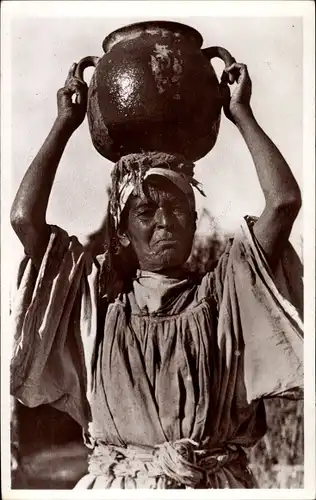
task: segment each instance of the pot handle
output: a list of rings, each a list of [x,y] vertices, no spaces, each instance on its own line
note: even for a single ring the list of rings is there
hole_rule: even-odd
[[[209,59],[217,57],[223,60],[225,64],[225,68],[229,67],[236,61],[228,51],[222,47],[217,46],[207,47],[209,48],[202,49],[202,53]],[[221,83],[226,83],[228,82],[232,84],[237,80],[238,74],[235,74],[223,72],[221,79]]]
[[[100,59],[100,57],[94,56],[89,56],[82,58],[77,65],[74,76],[84,82],[84,70],[89,67],[93,66],[96,67]]]

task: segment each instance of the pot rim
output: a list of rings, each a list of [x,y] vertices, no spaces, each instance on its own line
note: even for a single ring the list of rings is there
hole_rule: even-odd
[[[188,25],[179,22],[169,21],[149,20],[151,21],[143,21],[126,25],[114,31],[107,35],[102,44],[103,49],[105,53],[109,52],[115,44],[123,40],[129,35],[131,38],[136,37],[147,30],[151,30],[157,29],[177,32],[192,39],[200,49],[203,42],[203,37],[196,29]]]

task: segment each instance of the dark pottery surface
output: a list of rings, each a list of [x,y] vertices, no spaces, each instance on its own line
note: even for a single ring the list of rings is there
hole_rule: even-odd
[[[214,57],[219,57],[224,60],[226,66],[235,61],[226,50],[220,47],[201,49],[203,40],[201,35],[191,27],[182,24],[163,21],[151,21],[123,27],[107,36],[102,44],[106,54],[101,58],[87,56],[79,62],[76,75],[83,79],[83,71],[88,66],[96,66],[89,87],[87,116],[93,144],[101,155],[116,162],[122,155],[144,151],[157,150],[180,154],[191,160],[196,160],[204,156],[213,148],[218,135],[222,102],[221,87],[210,61]]]

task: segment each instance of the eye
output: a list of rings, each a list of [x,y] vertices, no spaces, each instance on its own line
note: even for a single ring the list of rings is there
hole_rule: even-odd
[[[151,206],[142,206],[144,207],[139,207],[139,208],[136,212],[136,216],[140,218],[145,218],[143,219],[152,218],[154,215],[155,211],[155,207]]]

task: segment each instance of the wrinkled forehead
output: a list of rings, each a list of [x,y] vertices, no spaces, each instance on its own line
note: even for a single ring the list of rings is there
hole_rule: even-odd
[[[143,185],[143,192],[142,196],[139,196],[135,189],[133,192],[133,196],[137,196],[139,198],[156,201],[163,200],[175,201],[180,200],[189,203],[188,196],[173,182],[167,178],[160,176],[153,175],[144,180]]]
[[[142,193],[138,193],[136,187],[128,199],[126,205],[126,211],[132,210],[144,205],[149,205],[153,204],[161,205],[167,202],[171,205],[178,205],[180,202],[183,206],[187,206],[188,211],[194,211],[192,201],[177,187],[170,181],[166,179],[165,180],[150,178],[144,182]]]
[[[143,201],[153,202],[160,204],[164,202],[168,202],[171,204],[179,205],[179,203],[186,205],[188,210],[195,212],[195,199],[193,190],[190,185],[189,188],[186,192],[173,181],[167,178],[160,176],[151,176],[143,182],[143,197],[137,197]]]

